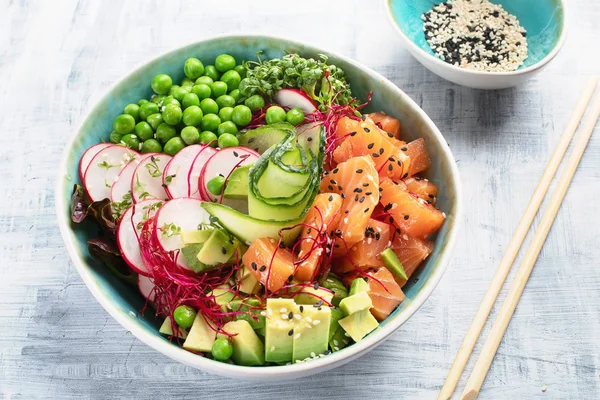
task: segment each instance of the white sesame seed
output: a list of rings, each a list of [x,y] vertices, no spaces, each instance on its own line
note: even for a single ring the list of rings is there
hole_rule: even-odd
[[[294,339],[297,339],[301,337],[301,333],[297,333],[294,335]]]
[[[315,320],[313,321],[313,325],[315,325],[315,326],[319,324],[320,324],[321,321],[319,320]]]
[[[286,314],[282,314],[281,317],[281,319],[286,320],[288,320],[288,315]]]
[[[348,223],[348,219],[346,216],[344,219],[344,223],[347,224]]]
[[[311,352],[310,354],[312,358],[313,356],[313,359],[316,355],[315,352]]]
[[[308,316],[306,316],[305,319],[308,323],[311,323],[312,322],[312,318]]]
[[[284,307],[280,309],[280,313],[287,313],[287,308]]]
[[[312,325],[311,325],[307,323],[306,322],[305,326],[310,329],[312,328]]]
[[[294,318],[298,320],[301,320],[302,318],[303,317],[299,314],[294,314]]]
[[[261,311],[260,314],[261,316],[265,316],[268,314],[264,311]]]

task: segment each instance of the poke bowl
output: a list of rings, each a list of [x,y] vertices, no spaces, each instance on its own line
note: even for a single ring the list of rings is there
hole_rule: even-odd
[[[61,234],[78,272],[96,299],[121,325],[146,344],[173,359],[206,372],[252,380],[272,381],[312,375],[345,364],[377,346],[414,314],[434,290],[448,263],[462,216],[459,174],[449,147],[434,123],[405,93],[381,75],[345,57],[293,40],[261,35],[227,35],[196,42],[166,53],[144,64],[114,85],[84,117],[65,149],[56,184],[56,209]],[[299,70],[280,79],[271,71],[284,65]]]

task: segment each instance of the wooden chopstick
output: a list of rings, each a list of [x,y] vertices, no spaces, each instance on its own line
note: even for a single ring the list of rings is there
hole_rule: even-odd
[[[540,206],[556,173],[598,83],[598,77],[592,77],[587,83],[579,101],[551,157],[534,193],[498,267],[486,293],[461,346],[437,399],[444,400],[450,399],[455,389],[495,302]]]
[[[590,113],[583,123],[580,136],[576,142],[562,174],[558,181],[557,186],[549,201],[548,207],[544,213],[530,245],[518,270],[500,310],[494,321],[492,328],[466,386],[461,398],[465,400],[471,400],[476,398],[485,378],[512,316],[515,310],[541,250],[580,162],[600,115],[600,93],[595,99],[591,107]]]

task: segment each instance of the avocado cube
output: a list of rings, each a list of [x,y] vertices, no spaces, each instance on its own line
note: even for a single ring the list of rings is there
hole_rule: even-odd
[[[339,309],[337,308],[332,308],[331,311],[331,320],[329,334],[329,338],[330,340],[333,336],[336,330],[340,327],[338,321],[345,317],[344,313]]]
[[[221,308],[224,313],[228,311],[227,305],[228,306],[235,296],[231,289],[230,285],[221,285],[214,289],[209,293],[210,296],[214,296],[215,301]]]
[[[228,262],[228,261],[234,253],[236,248],[234,240],[231,237],[224,229],[214,229],[211,235],[203,245],[197,256],[198,261],[208,266],[214,267],[215,266],[219,266]]]
[[[322,286],[328,289],[333,291],[334,295],[331,301],[332,304],[337,307],[342,299],[348,296],[349,294],[348,290],[338,277],[330,273],[323,283]]]
[[[266,312],[267,313],[265,343],[266,355],[266,360],[272,362],[287,362],[292,360],[293,352],[293,334],[295,315],[299,315],[299,309],[293,299],[273,298],[268,298]]]
[[[367,281],[363,278],[356,278],[351,284],[349,295],[351,296],[360,292],[367,291],[368,291],[369,287]]]
[[[297,304],[308,305],[312,305],[320,302],[320,301],[324,302],[331,303],[334,294],[331,290],[320,287],[316,289],[311,286],[307,287],[304,287],[298,294],[294,296],[294,299]]]
[[[329,340],[329,345],[332,351],[335,352],[340,350],[344,348],[350,344],[350,337],[346,333],[344,329],[338,324],[338,326],[333,333],[333,334]]]
[[[184,244],[184,245],[200,243],[205,243],[213,232],[213,229],[204,229],[206,230],[189,231],[185,231],[180,234],[180,238]]]
[[[328,347],[329,333],[331,321],[331,308],[324,306],[319,307],[311,306],[303,306],[299,307],[301,318],[294,321],[293,342],[293,361],[295,362],[317,357],[326,352]]]
[[[223,197],[227,199],[235,199],[242,200],[247,199],[248,195],[249,181],[249,171],[253,164],[235,168],[229,177],[223,193]]]
[[[223,327],[223,331],[231,335],[233,351],[231,358],[237,365],[252,366],[263,365],[265,362],[265,350],[264,345],[247,321],[241,320],[227,322]],[[228,338],[228,336],[220,333],[218,337]]]
[[[380,254],[383,261],[386,266],[393,274],[402,279],[408,280],[408,278],[401,262],[397,256],[391,248],[387,248]]]
[[[173,332],[171,318],[167,316],[163,322],[159,330],[159,334],[160,333],[167,336],[173,336],[174,334]],[[176,336],[183,339],[186,339],[188,334],[187,330],[183,328],[179,328],[179,332]]]
[[[202,314],[198,312],[194,320],[193,324],[183,345],[184,349],[200,352],[210,352],[216,337],[216,332],[209,324],[202,315]]]
[[[360,311],[370,309],[372,306],[372,301],[370,297],[366,291],[362,291],[341,300],[339,306],[346,316],[348,316]]]
[[[184,246],[181,250],[183,256],[192,270],[197,273],[205,271],[216,268],[217,267],[208,266],[197,259],[197,256],[203,247],[203,243],[195,243]]]
[[[257,293],[260,289],[259,281],[253,276],[244,265],[240,270],[238,274],[238,282],[240,283],[239,290],[244,293],[249,294],[253,294]]]
[[[253,298],[248,299],[235,299],[230,302],[231,311],[236,312],[242,312],[234,317],[237,320],[245,320],[250,323],[253,329],[260,329],[265,327],[265,316],[260,314],[263,310],[260,300]]]
[[[358,343],[369,333],[378,327],[378,323],[367,308],[342,319],[338,323],[353,340]]]

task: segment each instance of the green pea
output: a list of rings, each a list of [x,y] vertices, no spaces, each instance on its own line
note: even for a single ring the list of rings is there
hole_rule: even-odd
[[[241,79],[245,78],[247,74],[247,71],[244,65],[238,65],[233,69],[240,75]]]
[[[151,139],[146,140],[142,143],[141,152],[144,153],[158,153],[162,152],[162,147],[160,143],[155,139],[151,138]]]
[[[155,76],[152,81],[151,86],[155,93],[160,94],[165,94],[169,93],[169,91],[172,85],[172,80],[170,76],[165,74],[160,74]]]
[[[300,108],[296,107],[289,110],[286,115],[286,121],[291,124],[294,125],[298,125],[304,122],[304,117],[305,117],[304,113]]]
[[[172,138],[164,145],[164,150],[163,148],[164,153],[173,156],[179,152],[179,151],[185,147],[185,143],[180,136],[176,136]]]
[[[137,136],[134,134],[125,134],[121,139],[121,142],[125,144],[126,146],[127,147],[137,151],[140,149],[140,145],[141,143]]]
[[[239,73],[234,70],[230,70],[226,72],[221,76],[221,81],[226,82],[228,91],[230,91],[234,90],[238,88],[241,81],[241,77],[240,77]]]
[[[187,126],[181,130],[181,138],[185,143],[186,145],[190,145],[194,144],[199,143],[200,139],[200,134],[197,128],[193,126]]]
[[[200,102],[200,101],[197,95],[193,93],[189,93],[184,96],[184,97],[182,101],[183,108],[185,109],[191,106],[199,106]]]
[[[170,90],[168,94],[172,96],[174,91],[175,91],[181,87],[182,86],[178,85],[174,84],[175,85],[172,85]]]
[[[267,124],[272,124],[285,121],[286,119],[286,113],[284,109],[278,106],[272,106],[267,109],[266,114],[266,120]]]
[[[176,136],[176,128],[166,123],[161,123],[158,127],[156,131],[156,138],[160,143],[165,144],[171,139]]]
[[[192,307],[186,306],[178,306],[173,313],[173,318],[177,325],[182,328],[188,329],[192,327],[194,320],[196,316],[196,311]]]
[[[236,137],[236,136],[230,133],[224,133],[218,137],[218,147],[222,149],[224,148],[233,147],[239,146],[239,141]]]
[[[230,343],[228,339],[224,338],[217,338],[213,343],[211,350],[214,359],[218,361],[226,361],[232,356],[233,352],[233,347]]]
[[[221,123],[221,121],[217,114],[210,113],[206,114],[202,117],[201,126],[204,131],[210,131],[215,132],[219,129],[218,128]]]
[[[178,87],[180,88],[176,88],[171,95],[180,102],[182,101],[185,95],[189,93],[189,92],[190,91],[183,87]]]
[[[217,145],[217,140],[218,140],[217,136],[214,132],[208,131],[203,131],[200,135],[200,141],[202,144],[206,144],[216,148]]]
[[[181,121],[183,113],[181,108],[174,104],[170,104],[163,108],[162,113],[164,122],[170,125],[176,125]]]
[[[124,113],[133,116],[136,121],[139,121],[139,109],[140,109],[139,105],[135,104],[128,104],[124,109]]]
[[[209,85],[202,83],[193,86],[191,91],[201,100],[206,98],[210,98],[211,94],[211,90]]]
[[[203,113],[206,114],[214,114],[218,113],[219,107],[215,100],[208,98],[204,99],[200,102],[200,109],[201,107]]]
[[[264,99],[259,95],[257,94],[250,97],[245,100],[244,104],[251,109],[252,112],[259,110],[265,107],[265,103]]]
[[[206,75],[198,78],[195,83],[197,84],[195,85],[204,84],[208,85],[210,86],[214,81],[210,76],[206,76]]]
[[[224,107],[220,109],[218,114],[222,122],[223,121],[231,121],[232,119],[233,107]]]
[[[184,72],[187,77],[191,79],[196,79],[204,74],[204,66],[202,62],[196,58],[189,58],[184,64]]]
[[[236,125],[236,124],[231,121],[226,121],[219,124],[217,132],[219,137],[224,134],[227,133],[232,134],[234,135],[238,133],[238,129]]]
[[[225,183],[225,179],[224,177],[219,175],[209,180],[207,184],[207,188],[209,192],[216,196],[222,195],[222,191]]]
[[[222,54],[218,56],[217,57],[215,61],[215,66],[218,71],[223,72],[229,71],[234,69],[236,65],[236,61],[234,57],[230,55],[226,54]]]
[[[163,101],[161,105],[163,107],[165,107],[170,104],[174,104],[179,107],[181,107],[181,103],[171,95],[168,95]]]
[[[149,103],[142,104],[140,107],[139,114],[140,120],[147,120],[147,119],[150,115],[155,114],[159,112],[159,106],[156,104],[152,102],[147,102]]]
[[[135,132],[138,137],[141,141],[144,141],[148,139],[153,138],[154,134],[154,132],[152,128],[149,123],[145,121],[142,121],[135,125]]]
[[[216,98],[227,93],[228,88],[226,83],[222,81],[215,81],[211,86],[212,96]]]
[[[215,67],[214,65],[207,65],[205,68],[204,75],[210,77],[213,81],[217,81],[219,79],[220,75],[218,71]]]
[[[224,95],[219,96],[216,100],[217,105],[221,108],[228,107],[232,107],[236,104],[235,100],[232,96],[224,94]]]
[[[146,99],[142,99],[140,100],[139,100],[137,104],[141,107],[144,104],[150,102]]]
[[[184,110],[183,115],[183,123],[187,126],[196,126],[200,125],[203,116],[203,112],[199,106],[194,105],[189,107]]]
[[[244,127],[248,125],[252,120],[252,113],[250,108],[245,105],[237,105],[233,110],[232,116],[232,120],[237,126]]]
[[[166,96],[167,95],[156,95],[156,94],[152,96],[151,101],[152,103],[159,104],[163,101]]]
[[[113,130],[109,136],[109,140],[111,143],[118,144],[120,143],[123,135],[120,134]]]
[[[235,99],[237,105],[238,103],[239,105],[241,98],[242,100],[242,95],[239,89],[234,89],[228,94]]]
[[[113,124],[113,128],[117,133],[122,134],[126,134],[130,133],[134,130],[135,126],[135,118],[128,114],[121,114],[115,118]]]
[[[195,81],[187,77],[184,77],[181,83],[181,87],[189,91],[191,90],[195,83]]]
[[[158,113],[150,115],[145,119],[155,132],[158,127],[163,121],[162,115],[161,113]]]

